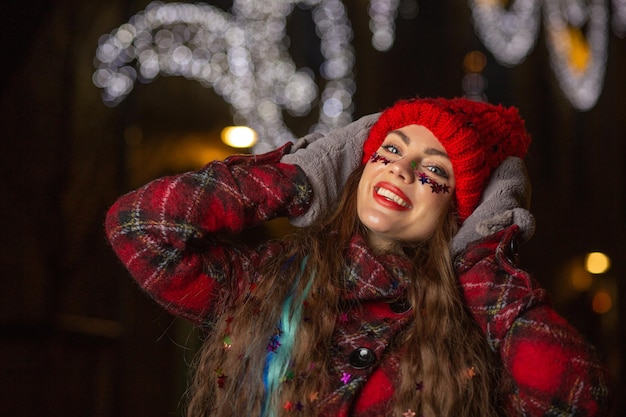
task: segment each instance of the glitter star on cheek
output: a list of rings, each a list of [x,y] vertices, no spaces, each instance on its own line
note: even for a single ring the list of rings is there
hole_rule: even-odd
[[[442,185],[436,182],[431,180],[431,189],[432,193],[437,193],[435,194],[444,193],[449,193],[449,186],[445,185]]]
[[[430,183],[430,180],[428,176],[424,173],[419,172],[421,173],[417,174],[419,175],[419,180],[423,186],[424,185]]]
[[[381,162],[385,165],[386,165],[392,162],[392,161],[381,155],[376,152],[375,152],[371,155],[370,160],[372,162]]]

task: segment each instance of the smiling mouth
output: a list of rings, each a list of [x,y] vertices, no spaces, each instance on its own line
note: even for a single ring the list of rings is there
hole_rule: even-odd
[[[385,188],[381,187],[374,187],[375,192],[377,195],[382,197],[389,201],[390,201],[404,208],[412,208],[411,204],[410,204],[405,200],[393,192]]]

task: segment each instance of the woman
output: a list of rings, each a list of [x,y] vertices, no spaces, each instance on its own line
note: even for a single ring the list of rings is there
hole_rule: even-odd
[[[607,396],[604,370],[580,335],[548,306],[545,294],[527,274],[514,266],[514,243],[532,233],[532,217],[514,203],[521,200],[511,182],[524,175],[519,164],[506,158],[523,157],[531,140],[516,110],[462,99],[418,99],[399,103],[384,112],[367,132],[360,165],[348,178],[333,213],[285,239],[250,248],[230,243],[228,237],[277,216],[304,218],[313,201],[316,213],[323,212],[326,203],[315,199],[343,181],[306,166],[337,162],[336,155],[317,153],[318,160],[289,165],[288,146],[262,156],[233,156],[222,162],[212,162],[201,170],[155,181],[119,199],[107,214],[106,231],[115,251],[144,290],[172,312],[207,327],[207,337],[197,359],[188,410],[189,416],[394,416],[603,415]]]

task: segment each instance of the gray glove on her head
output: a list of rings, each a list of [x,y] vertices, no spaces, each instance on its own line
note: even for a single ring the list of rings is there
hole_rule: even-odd
[[[318,133],[307,135],[296,142],[289,153],[282,157],[281,162],[298,165],[305,173],[313,189],[313,196],[310,209],[302,216],[290,219],[292,224],[299,227],[306,227],[331,208],[338,197],[348,177],[359,165],[362,159],[362,148],[372,126],[381,114],[373,114],[362,118],[342,128],[336,129],[325,135]],[[531,186],[524,163],[520,158],[509,157],[493,172],[489,183],[484,191],[480,204],[465,221],[449,245],[453,259],[470,243],[513,224],[520,226],[522,240],[526,241],[532,237],[535,229],[534,217],[528,210],[530,200]]]
[[[524,162],[518,157],[508,157],[494,171],[487,186],[483,192],[479,205],[464,222],[450,244],[452,260],[458,255],[472,242],[501,230],[513,224],[517,224],[520,228],[520,237],[523,242],[531,238],[535,230],[535,222],[534,217],[529,211],[531,191],[531,185]]]
[[[325,135],[320,133],[313,133],[298,140],[291,149],[289,154],[282,156],[281,162],[297,165],[304,171],[313,189],[313,196],[310,208],[305,214],[296,218],[291,218],[290,221],[294,226],[303,227],[310,225],[318,218],[326,213],[338,198],[348,177],[361,163],[363,145],[373,124],[378,120],[380,114],[373,114],[364,117],[344,127],[332,130]]]

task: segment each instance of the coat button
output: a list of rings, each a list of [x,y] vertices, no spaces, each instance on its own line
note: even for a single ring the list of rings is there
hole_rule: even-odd
[[[512,238],[509,244],[508,253],[506,257],[509,262],[513,265],[516,265],[518,260],[519,254],[519,246],[517,240],[514,238]]]
[[[389,303],[389,306],[392,312],[399,314],[405,313],[411,309],[412,307],[411,303],[407,299],[403,298],[400,298]]]
[[[356,369],[363,369],[368,367],[372,365],[376,359],[374,352],[370,348],[361,347],[356,349],[351,353],[349,358],[349,362],[352,367]]]

